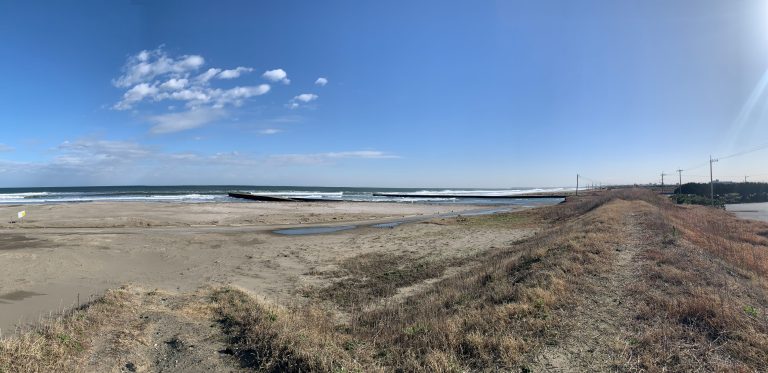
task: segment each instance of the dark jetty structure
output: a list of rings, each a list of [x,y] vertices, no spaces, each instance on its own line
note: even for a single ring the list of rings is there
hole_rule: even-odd
[[[282,202],[293,202],[294,200],[287,198],[263,195],[258,195],[247,193],[228,193],[229,197],[245,199],[259,201]]]
[[[260,195],[248,193],[242,193],[230,192],[227,196],[234,198],[238,198],[258,201],[271,202],[324,202],[339,201],[341,200],[333,199],[308,198],[300,197],[290,197],[292,198],[274,196],[264,195]]]
[[[385,193],[373,193],[373,196],[392,197],[402,197],[406,198],[410,197],[425,198],[446,198],[469,199],[562,199],[566,198],[566,195],[498,195],[494,196],[486,195],[455,195],[437,194],[433,195],[427,194],[407,194]]]
[[[407,198],[411,197],[424,198],[443,198],[447,199],[451,198],[462,199],[565,199],[567,195],[503,195],[499,196],[477,195],[448,195],[438,194],[434,195],[424,194],[407,194],[385,193],[373,193],[373,196],[400,198]],[[337,199],[306,198],[304,197],[283,197],[246,193],[228,192],[229,197],[268,202],[338,202],[343,200]]]

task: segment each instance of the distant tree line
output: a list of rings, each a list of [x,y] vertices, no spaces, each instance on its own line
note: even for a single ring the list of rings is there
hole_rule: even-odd
[[[761,202],[768,202],[768,183],[753,182],[739,183],[719,183],[714,183],[714,191],[715,199],[721,203],[738,203]],[[710,183],[687,183],[675,189],[676,194],[697,196],[708,200],[710,196]]]

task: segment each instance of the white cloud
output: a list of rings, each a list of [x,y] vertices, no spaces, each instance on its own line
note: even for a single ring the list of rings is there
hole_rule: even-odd
[[[223,110],[215,109],[193,109],[185,112],[171,113],[152,116],[147,119],[155,125],[149,130],[155,134],[164,134],[177,132],[191,129],[199,127],[222,118],[226,114]]]
[[[325,86],[328,82],[328,79],[323,77],[319,77],[315,82],[314,84],[321,86]]]
[[[221,70],[222,69],[214,68],[209,68],[207,71],[199,75],[194,79],[199,82],[204,83],[208,81],[217,75]]]
[[[273,70],[269,70],[263,73],[262,77],[268,80],[275,82],[281,82],[284,84],[289,84],[290,80],[287,77],[287,73],[282,69],[275,69]]]
[[[284,164],[315,164],[328,163],[339,160],[346,159],[390,159],[401,158],[398,156],[389,154],[384,152],[371,150],[365,150],[361,151],[333,152],[308,154],[293,154],[273,155],[269,157],[269,161]]]
[[[220,79],[232,79],[237,78],[243,73],[251,72],[253,70],[252,68],[242,67],[236,67],[238,68],[228,70],[224,70],[219,73],[217,77]]]
[[[243,106],[249,99],[268,93],[272,87],[269,83],[251,86],[217,87],[219,80],[235,80],[254,70],[250,67],[240,66],[230,69],[211,67],[204,69],[205,59],[199,55],[172,56],[161,47],[154,50],[144,50],[128,58],[120,76],[112,80],[115,86],[124,90],[121,100],[113,105],[113,109],[118,110],[138,109],[141,103],[159,103],[165,101],[177,101],[154,105],[152,109],[165,108],[166,113],[156,112],[149,116],[144,116],[151,125],[150,132],[157,134],[170,133],[198,127],[217,120],[223,119],[227,114],[226,108]],[[274,69],[263,72],[263,78],[273,82],[290,83],[286,71],[282,69]],[[305,93],[292,98],[286,106],[295,108],[318,99],[317,94]],[[319,78],[315,84],[323,85],[327,83],[327,78]],[[173,112],[177,107],[187,111]]]
[[[158,93],[159,89],[155,86],[151,85],[147,83],[140,83],[130,89],[123,94],[123,99],[114,106],[115,109],[120,110],[124,110],[132,108],[132,105],[142,100],[147,97],[151,97]]]
[[[201,67],[205,61],[203,57],[198,55],[184,55],[177,58],[170,57],[161,47],[151,51],[143,50],[136,55],[130,57],[124,66],[122,75],[112,82],[116,87],[127,88],[142,83],[150,82],[156,77],[161,75],[170,74],[181,76],[197,69]]]
[[[161,100],[164,99],[170,99],[182,101],[188,101],[191,106],[195,106],[204,103],[209,102],[211,98],[210,91],[199,88],[192,88],[188,89],[184,89],[169,93],[163,93],[157,96],[157,99]]]
[[[15,150],[13,147],[0,143],[0,152],[10,152]]]
[[[221,108],[227,105],[231,104],[235,106],[239,106],[242,104],[242,100],[250,97],[263,95],[270,91],[271,87],[267,84],[263,84],[256,86],[236,87],[222,91],[220,90],[214,91],[214,97],[216,101],[214,108]]]
[[[259,130],[259,134],[266,135],[271,135],[276,134],[281,132],[283,131],[279,129],[269,128],[268,129],[264,129],[260,131]]]
[[[160,85],[160,88],[168,90],[178,90],[182,89],[187,86],[188,82],[189,82],[188,79],[184,78],[179,79],[173,78],[171,78],[165,82]]]
[[[191,110],[187,113],[167,113],[168,118],[184,116],[181,124],[173,125],[163,120],[166,116],[158,115],[152,117],[155,124],[151,132],[158,133],[174,132],[179,128],[194,128],[207,111],[198,109],[221,109],[229,105],[240,106],[249,98],[262,95],[270,91],[271,87],[267,84],[252,86],[237,86],[233,88],[224,89],[211,86],[212,78],[230,80],[238,78],[245,73],[253,71],[250,67],[239,66],[233,69],[210,68],[201,74],[191,75],[205,63],[203,56],[187,55],[176,58],[167,54],[162,48],[149,51],[145,50],[128,58],[122,75],[113,81],[115,86],[126,89],[121,100],[112,107],[117,110],[125,110],[132,109],[138,104],[145,101],[156,102],[167,100],[185,102],[185,106]],[[268,76],[277,77],[279,81],[287,81],[285,72],[279,69],[271,71]],[[169,105],[165,107],[175,107],[175,105]]]
[[[319,96],[315,94],[309,93],[305,93],[294,97],[294,100],[300,101],[306,103],[316,100]]]
[[[138,53],[136,57],[138,61],[142,62],[146,62],[149,58],[150,55],[148,51],[144,50],[142,50],[142,51]]]
[[[311,93],[305,93],[296,96],[290,100],[286,106],[290,109],[296,109],[300,107],[302,103],[305,104],[313,101],[318,99],[319,97],[318,95]]]

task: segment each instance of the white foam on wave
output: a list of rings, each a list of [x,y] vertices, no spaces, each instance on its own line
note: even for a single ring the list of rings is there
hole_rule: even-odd
[[[75,202],[88,202],[111,201],[209,201],[224,197],[224,196],[196,194],[187,194],[185,195],[163,195],[129,196],[95,196],[81,195],[76,197],[65,195],[61,195],[61,197],[23,199],[25,198],[7,198],[3,195],[0,195],[0,204],[6,203],[21,204],[52,203]]]
[[[14,193],[0,194],[0,200],[11,199],[22,199],[30,197],[42,196],[49,195],[49,193],[47,192],[26,192],[24,193]]]
[[[339,199],[343,198],[343,192],[330,192],[308,191],[277,191],[275,192],[259,191],[250,192],[255,195],[270,196],[288,197],[315,198],[319,199],[334,198]]]
[[[502,196],[535,193],[561,192],[567,190],[564,188],[534,188],[530,189],[502,189],[480,190],[454,190],[450,189],[438,190],[423,190],[410,193],[405,193],[416,196],[421,195],[438,195],[481,196]]]
[[[455,201],[458,199],[456,198],[429,198],[407,197],[400,197],[398,198],[390,198],[390,200],[393,200],[397,202],[436,202]]]
[[[411,197],[389,197],[377,196],[379,197],[357,198],[353,197],[344,199],[345,201],[362,202],[411,202],[409,203],[418,202],[442,202],[457,201],[460,199],[449,197],[417,197],[419,196]]]

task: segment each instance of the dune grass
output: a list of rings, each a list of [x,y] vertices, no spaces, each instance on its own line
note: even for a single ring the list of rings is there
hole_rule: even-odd
[[[720,370],[748,371],[766,369],[768,345],[764,308],[766,304],[762,258],[755,250],[765,249],[764,225],[742,222],[718,210],[680,208],[647,191],[629,190],[588,197],[560,206],[540,210],[541,217],[555,222],[552,227],[531,239],[514,246],[485,252],[475,270],[456,274],[401,302],[356,312],[350,320],[341,322],[330,312],[320,312],[315,308],[280,311],[273,328],[249,327],[249,322],[236,322],[240,329],[259,334],[268,329],[284,338],[279,345],[294,349],[279,355],[279,363],[265,364],[286,369],[302,366],[319,370],[454,371],[525,370],[543,345],[557,346],[561,337],[564,309],[578,306],[582,295],[589,291],[589,278],[609,270],[616,246],[626,242],[618,215],[622,208],[639,208],[645,240],[638,264],[639,280],[625,292],[638,307],[627,323],[635,326],[620,359],[616,360],[612,369],[657,371]],[[380,282],[381,267],[362,264],[358,269]],[[617,200],[633,201],[620,208],[600,208]],[[484,225],[493,217],[481,217]],[[392,261],[386,268],[398,266]],[[339,291],[333,286],[325,291]]]
[[[543,344],[557,343],[560,318],[556,311],[577,301],[575,288],[579,286],[579,276],[588,276],[608,264],[616,237],[617,223],[597,215],[556,226],[517,245],[486,251],[478,260],[480,264],[471,271],[465,271],[437,282],[426,290],[399,302],[371,308],[354,310],[349,320],[341,321],[331,313],[314,307],[290,310],[259,305],[254,300],[230,290],[220,297],[222,317],[226,325],[236,325],[233,341],[266,371],[347,370],[453,371],[511,369],[525,367],[530,354]],[[346,273],[377,282],[380,288],[392,289],[404,284],[401,280],[404,276],[381,276],[403,266],[402,261],[369,263],[371,256],[360,257],[359,265]],[[346,284],[342,290],[335,284],[319,293],[348,293]],[[437,276],[440,272],[426,271],[418,278]],[[346,298],[331,298],[343,306],[349,305]],[[419,261],[404,265],[409,270],[419,266]],[[499,215],[500,220],[510,220],[509,216]],[[488,217],[481,217],[483,224],[488,224]]]
[[[137,304],[132,294],[124,289],[109,290],[102,296],[86,305],[61,313],[55,317],[41,320],[38,324],[25,328],[8,338],[0,339],[0,373],[20,372],[75,372],[84,370],[86,352],[91,348],[90,342],[106,324],[118,325],[126,316],[136,312]]]

